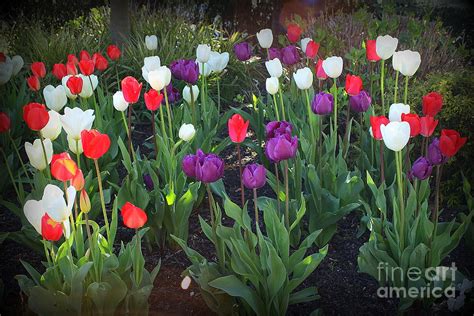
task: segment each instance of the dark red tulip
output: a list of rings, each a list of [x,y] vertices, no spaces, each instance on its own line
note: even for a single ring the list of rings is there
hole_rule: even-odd
[[[67,75],[67,68],[65,64],[58,63],[53,65],[52,74],[59,80],[60,80],[65,76]]]
[[[2,112],[0,112],[0,133],[2,133],[6,132],[10,129],[11,123],[11,121],[9,117],[6,113]]]
[[[442,107],[443,102],[443,98],[442,97],[439,93],[435,92],[430,92],[430,93],[422,97],[422,110],[424,115],[429,116],[435,117],[438,114]]]
[[[67,80],[66,84],[72,94],[77,95],[81,93],[82,92],[83,84],[83,80],[81,77],[77,76],[72,76]]]
[[[39,91],[40,87],[40,81],[38,77],[34,75],[32,75],[26,79],[28,87],[33,91]]]
[[[302,29],[296,24],[289,24],[287,28],[287,36],[288,38],[291,43],[295,43],[299,40],[302,33]]]
[[[447,129],[443,129],[441,132],[440,141],[439,139],[440,144],[439,146],[441,151],[444,156],[450,157],[454,156],[459,150],[467,141],[467,137],[461,137],[458,131]]]
[[[45,65],[43,62],[35,62],[31,64],[31,70],[33,74],[34,75],[39,78],[44,78],[46,74],[46,70]]]
[[[45,105],[37,103],[29,103],[23,107],[23,118],[26,123],[31,130],[35,131],[39,131],[46,126],[49,120],[49,114],[46,109]]]

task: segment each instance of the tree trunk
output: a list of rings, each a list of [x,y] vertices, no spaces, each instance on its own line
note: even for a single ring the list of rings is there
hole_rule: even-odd
[[[122,46],[129,36],[130,32],[130,25],[129,4],[129,0],[111,0],[110,8],[111,6],[110,29],[112,42],[119,46]]]

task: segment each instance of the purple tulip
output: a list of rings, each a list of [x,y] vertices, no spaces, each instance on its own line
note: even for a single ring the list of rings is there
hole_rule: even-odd
[[[241,43],[235,44],[234,47],[234,52],[238,60],[239,59],[240,61],[244,61],[249,60],[252,54],[252,50],[248,42],[242,42]]]
[[[198,159],[197,159],[195,171],[196,179],[205,183],[211,183],[216,181],[223,177],[224,169],[224,161],[218,156],[212,153],[206,154],[203,153],[202,150],[198,149],[197,154]]]
[[[256,189],[260,188],[264,186],[266,182],[266,171],[265,167],[259,164],[251,164],[246,166],[242,173],[242,177],[243,183],[247,189]]]
[[[198,160],[197,156],[193,154],[189,154],[184,157],[182,161],[182,169],[186,176],[192,178],[196,178],[196,164]]]
[[[371,97],[365,90],[361,90],[359,94],[353,96],[349,96],[349,102],[350,106],[353,111],[358,113],[362,112],[366,112],[369,107],[371,103]]]
[[[439,165],[444,163],[449,159],[441,152],[440,147],[440,145],[439,138],[434,138],[430,145],[428,146],[427,157],[427,158],[431,165]]]
[[[408,176],[411,181],[415,178],[416,178],[420,180],[424,180],[428,178],[431,175],[432,171],[432,166],[429,162],[425,157],[419,157],[413,164],[411,169],[409,172]]]
[[[150,175],[151,174],[144,174],[143,176],[143,180],[146,188],[148,191],[152,191],[154,188],[154,184],[152,179]]]
[[[332,113],[334,105],[334,100],[333,95],[325,92],[321,92],[317,94],[316,94],[313,99],[311,103],[311,108],[314,113],[320,115],[327,115],[331,113]]]
[[[277,58],[280,60],[281,60],[281,50],[277,48],[269,48],[268,50],[269,60],[271,60]]]
[[[299,53],[297,49],[294,45],[290,45],[283,48],[282,47],[281,54],[281,60],[283,64],[290,66],[295,64],[299,62],[300,61],[300,57]]]
[[[283,160],[294,158],[296,154],[298,146],[298,139],[296,136],[292,137],[287,134],[283,134],[270,139],[266,144],[265,151],[266,156],[272,163],[277,163]]]
[[[193,60],[180,59],[175,61],[171,63],[170,68],[172,74],[176,79],[185,81],[190,84],[194,84],[197,82],[199,75],[199,68],[197,63]]]
[[[292,124],[286,121],[272,121],[267,124],[265,128],[266,132],[266,139],[270,139],[283,134],[287,134],[291,136],[293,126],[292,128]]]
[[[166,88],[166,90],[168,98],[168,102],[171,104],[172,104],[178,101],[180,97],[180,95],[179,91],[175,88],[173,86],[171,82],[170,83]],[[166,102],[165,98],[163,98],[161,104],[165,106]],[[164,94],[164,91],[162,90],[161,89],[160,93]]]

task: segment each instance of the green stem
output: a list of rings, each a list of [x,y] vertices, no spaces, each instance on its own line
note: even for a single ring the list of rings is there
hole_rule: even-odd
[[[94,158],[94,162],[96,170],[99,188],[101,206],[105,223],[106,232],[107,236],[107,239],[110,243],[110,232],[109,225],[105,203],[102,185],[102,181],[99,167],[98,160]]]
[[[162,136],[164,141],[166,140],[167,142],[167,135],[165,129],[164,115],[163,110],[163,108],[160,104],[159,110],[160,108],[160,118],[161,124],[160,129],[161,127]]]
[[[40,132],[38,132],[40,137],[41,146],[42,146],[43,155],[45,162],[46,167],[45,169],[49,179],[51,180],[51,172],[50,172],[48,160],[45,147],[44,144],[44,139]]]
[[[285,223],[288,233],[290,229],[289,218],[289,193],[288,166],[288,162],[289,161],[285,160],[285,204]]]
[[[9,167],[7,158],[5,153],[3,149],[1,147],[0,150],[2,153],[3,157],[5,161],[5,164],[11,180],[12,182],[12,184],[17,195],[19,201],[21,202],[20,194],[14,179],[13,174],[10,167]]]
[[[129,149],[129,153],[132,157],[133,162],[135,159],[135,154],[131,136],[131,129],[128,127],[131,127],[131,106],[129,106],[128,113],[128,124],[127,121],[124,111],[121,111],[122,118],[128,139]]]
[[[280,182],[279,178],[278,163],[275,163],[274,165],[276,178],[277,200],[277,206],[279,212],[280,210]]]
[[[52,265],[52,263],[50,257],[49,252],[47,248],[46,243],[47,242],[43,237],[42,241],[45,254],[46,260],[47,258],[48,266],[51,267]]]
[[[192,121],[194,126],[196,126],[196,119],[195,104],[193,88],[193,85],[188,85],[188,86],[190,89],[191,103]]]
[[[384,94],[384,67],[385,61],[383,60],[381,60],[381,72],[380,83],[381,95],[382,111],[382,115],[385,115],[385,104],[384,99],[385,101]]]
[[[201,75],[201,106],[205,113],[206,110],[205,103],[205,76],[203,75]],[[205,63],[202,63],[202,73],[204,74]]]
[[[280,83],[279,84],[279,90],[278,90],[280,98],[281,108],[283,120],[287,121],[286,120],[286,116],[285,112],[286,113],[284,105],[283,97],[282,92],[282,87]]]
[[[243,209],[245,202],[244,187],[243,183],[242,174],[242,161],[241,156],[240,143],[237,143],[236,145],[237,153],[239,164],[239,171],[240,181],[241,199],[241,206]]]
[[[407,76],[405,76],[405,82],[404,97],[404,104],[408,104],[407,100],[408,96],[408,85],[409,77]]]
[[[404,248],[404,239],[405,235],[404,228],[405,224],[404,213],[404,207],[405,209],[404,201],[402,171],[402,152],[400,151],[396,151],[398,152],[395,152],[396,157],[397,177],[397,181],[399,200],[399,211],[400,229],[399,234],[400,240],[400,244],[402,251]]]
[[[394,92],[394,102],[392,103],[397,103],[398,91],[398,85],[399,71],[396,71],[395,81]]]
[[[257,202],[257,190],[255,187],[253,190],[254,203],[255,213],[255,220],[256,230],[259,225],[259,216]]]
[[[338,79],[334,78],[333,92],[334,104],[334,117],[333,121],[334,129],[333,127],[334,139],[334,147],[336,147],[337,143],[337,138],[338,126],[337,121],[338,113],[338,109],[337,94],[338,96],[337,89],[337,80]]]
[[[169,131],[171,139],[173,139],[172,122],[172,116],[171,111],[168,100],[167,91],[166,87],[164,87],[165,103],[166,101],[167,115],[168,119]]]
[[[81,167],[80,157],[79,148],[79,140],[77,139],[75,140],[76,146],[76,155],[77,163],[79,170]]]
[[[309,122],[310,126],[311,134],[310,140],[313,145],[315,142],[314,122],[314,115],[311,110],[311,107],[309,95],[309,89],[307,89],[303,91],[305,91],[307,108]]]
[[[278,107],[276,100],[276,94],[273,94],[273,102],[275,110],[275,113],[277,121],[281,121],[280,120],[279,114]]]
[[[220,95],[220,81],[218,76],[216,80],[217,82],[217,92],[218,106],[218,110],[217,115],[220,115],[221,104]]]
[[[31,178],[29,177],[29,173],[28,173],[25,165],[22,159],[18,149],[11,135],[10,130],[8,132],[8,136],[12,144],[16,154],[17,154],[19,160],[23,170],[29,181],[31,182]]]
[[[151,111],[152,113],[152,125],[153,139],[155,150],[156,160],[158,160],[158,145],[156,137],[156,128],[155,115],[155,111]]]

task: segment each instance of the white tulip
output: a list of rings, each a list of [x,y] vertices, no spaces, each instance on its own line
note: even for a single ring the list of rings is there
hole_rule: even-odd
[[[42,201],[30,200],[28,200],[25,204],[23,208],[24,213],[26,218],[28,221],[41,236],[41,222],[42,218],[46,212],[45,211],[42,205]]]
[[[67,97],[66,92],[63,86],[61,85],[55,87],[51,85],[47,85],[43,90],[43,94],[45,101],[46,105],[48,108],[57,112],[61,111],[62,108],[66,105],[67,101]]]
[[[223,71],[226,68],[229,61],[229,53],[227,52],[222,53],[211,51],[209,60],[207,64],[209,65],[211,71],[215,73],[219,73]]]
[[[47,168],[52,159],[53,152],[53,148],[52,143],[50,139],[45,139],[43,142],[46,154],[47,165],[46,163],[43,151],[43,147],[40,139],[36,139],[32,144],[28,142],[25,143],[25,150],[28,157],[31,165],[35,168],[41,171]]]
[[[273,35],[272,30],[267,28],[268,29],[263,29],[256,33],[257,38],[260,46],[265,49],[266,49],[270,48],[273,42]]]
[[[10,79],[13,73],[13,63],[9,57],[7,56],[5,61],[4,62],[0,62],[0,85],[2,85],[8,82]]]
[[[395,103],[390,106],[389,113],[389,120],[392,121],[396,121],[401,122],[401,116],[403,113],[406,114],[410,113],[410,106],[407,104],[399,103]]]
[[[313,80],[313,74],[311,70],[307,67],[303,67],[305,68],[299,69],[295,72],[297,73],[293,73],[293,77],[295,81],[298,88],[302,90],[304,90],[308,89],[312,86]]]
[[[199,44],[196,50],[196,54],[197,60],[199,63],[207,63],[210,57],[211,48],[209,45],[205,44]]]
[[[378,36],[376,40],[376,52],[379,57],[384,60],[389,59],[394,53],[397,47],[398,43],[398,39],[394,38],[389,35],[384,35],[386,36]]]
[[[210,64],[208,63],[200,63],[196,60],[197,64],[198,62],[199,71],[200,75],[205,77],[209,76],[212,70],[212,68]]]
[[[309,38],[303,38],[300,43],[301,49],[304,54],[306,54],[306,52],[307,44],[313,39]]]
[[[91,109],[84,111],[78,107],[72,108],[66,107],[64,110],[64,114],[60,117],[63,127],[66,132],[72,139],[77,140],[81,140],[81,135],[80,135],[83,130],[90,130],[95,118],[94,114],[94,110]]]
[[[281,76],[283,72],[283,68],[281,62],[278,58],[274,58],[274,59],[267,61],[265,63],[266,68],[268,72],[271,77],[275,77],[277,78],[281,77]]]
[[[116,110],[122,112],[126,110],[128,108],[129,104],[130,103],[126,102],[123,96],[123,92],[121,91],[117,91],[113,96],[113,105]]]
[[[386,125],[382,124],[380,128],[383,140],[387,148],[393,151],[399,151],[403,149],[407,144],[410,138],[410,124],[407,122],[398,122],[394,121],[396,122],[391,122]]]
[[[85,76],[81,74],[79,74],[83,81],[83,85],[82,90],[79,96],[83,98],[88,98],[92,96],[95,89],[97,88],[98,84],[98,79],[96,75]]]
[[[43,194],[42,201],[43,207],[47,214],[56,222],[61,223],[67,221],[71,214],[72,208],[74,204],[76,193],[74,186],[69,186],[66,191],[67,203],[64,198],[64,193],[57,185],[48,184],[45,188]]]
[[[322,66],[325,73],[331,78],[337,78],[341,75],[343,67],[343,60],[341,57],[333,56],[328,58],[327,58],[323,61]]]
[[[53,110],[51,110],[47,113],[49,113],[49,120],[46,126],[40,131],[42,136],[51,140],[52,141],[56,139],[60,134],[62,130],[62,126],[59,113]]]
[[[183,89],[183,99],[189,104],[191,104],[192,100],[191,95],[191,90],[189,86],[187,84]],[[193,85],[192,88],[194,103],[198,99],[199,91],[199,89],[197,85]]]
[[[64,88],[66,95],[69,99],[74,100],[77,98],[77,95],[71,93],[70,89],[67,86],[67,82],[70,77],[72,77],[72,75],[65,75],[61,80],[62,85]]]
[[[147,36],[149,35],[145,36],[145,45],[148,50],[155,50],[157,49],[158,41],[157,37],[158,36],[154,35]]]
[[[83,153],[83,150],[82,143],[81,139],[76,140],[70,136],[68,134],[67,138],[69,150],[75,154],[79,154],[79,155]]]
[[[266,89],[269,94],[274,95],[278,92],[279,88],[279,83],[278,78],[274,77],[271,77],[266,79]]]
[[[145,57],[144,60],[144,65],[142,68],[142,75],[144,79],[144,80],[148,82],[148,73],[151,71],[159,69],[161,66],[161,62],[159,57],[157,56],[152,56],[148,57]]]
[[[155,70],[154,70],[148,73],[148,77],[150,86],[154,89],[158,91],[159,91],[168,86],[171,80],[171,73],[170,69],[166,66],[162,66]]]
[[[421,58],[420,53],[409,50],[405,50],[403,51],[395,52],[393,55],[392,62],[394,70],[399,71],[405,76],[413,76],[419,67],[421,63]]]
[[[179,138],[184,141],[187,142],[188,142],[193,139],[194,136],[196,132],[194,126],[191,124],[184,124],[180,127],[179,132]]]
[[[24,65],[24,61],[22,57],[20,55],[16,55],[12,57],[13,68],[12,71],[12,75],[15,76],[20,72]]]

